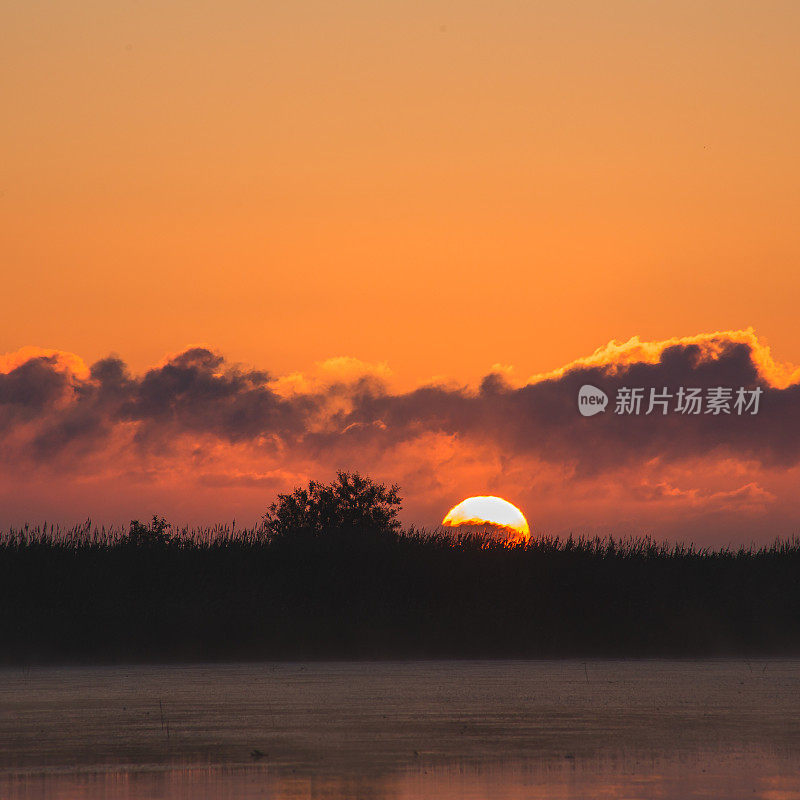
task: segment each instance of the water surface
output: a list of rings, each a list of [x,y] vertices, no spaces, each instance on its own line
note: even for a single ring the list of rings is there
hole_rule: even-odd
[[[649,661],[528,661],[357,663],[308,663],[7,669],[0,671],[0,798],[251,798],[416,800],[420,798],[667,798],[800,798],[800,662],[787,660],[681,662]]]

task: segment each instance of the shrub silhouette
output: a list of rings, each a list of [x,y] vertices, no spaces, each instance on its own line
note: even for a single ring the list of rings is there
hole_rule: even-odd
[[[129,530],[124,540],[126,543],[136,546],[160,546],[168,544],[172,537],[172,526],[167,522],[165,518],[154,515],[150,523],[146,524],[142,523],[138,520],[131,521]]]
[[[360,474],[338,471],[336,480],[328,485],[311,480],[306,488],[296,488],[289,494],[279,494],[276,502],[271,504],[263,519],[263,527],[268,534],[275,538],[303,532],[318,535],[333,531],[367,531],[379,533],[396,533],[401,527],[398,517],[402,502],[397,485],[386,486]]]

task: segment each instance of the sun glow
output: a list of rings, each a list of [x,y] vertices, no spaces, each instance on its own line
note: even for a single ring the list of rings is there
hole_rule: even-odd
[[[502,498],[494,496],[475,496],[466,499],[452,508],[443,519],[442,525],[446,527],[489,527],[498,533],[500,538],[509,543],[525,542],[530,539],[530,530],[526,518],[518,508]]]

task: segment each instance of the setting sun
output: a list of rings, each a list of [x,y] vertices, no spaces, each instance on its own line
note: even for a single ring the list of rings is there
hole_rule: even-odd
[[[530,538],[530,531],[528,523],[525,517],[519,509],[511,503],[499,497],[493,496],[474,496],[464,500],[449,511],[442,521],[442,525],[448,527],[477,526],[491,526],[502,530],[507,541],[525,542]]]

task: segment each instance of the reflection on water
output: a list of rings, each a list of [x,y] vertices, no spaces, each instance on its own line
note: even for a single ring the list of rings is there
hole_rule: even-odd
[[[217,767],[170,769],[162,771],[106,771],[81,774],[18,776],[12,781],[0,781],[4,798],[104,798],[186,800],[262,800],[266,798],[332,800],[416,800],[427,797],[440,800],[560,800],[615,798],[701,798],[733,800],[756,797],[783,800],[799,797],[797,776],[788,767],[760,758],[750,764],[730,762],[723,758],[654,769],[651,765],[641,765],[628,772],[599,769],[582,765],[537,769],[518,766],[476,768],[448,767],[409,770],[382,778],[352,775],[348,778],[311,775],[305,777],[272,775],[268,767]]]
[[[569,799],[574,798],[800,798],[800,662],[456,662],[214,665],[0,670],[0,798],[286,798],[290,800],[417,800],[421,798]]]

